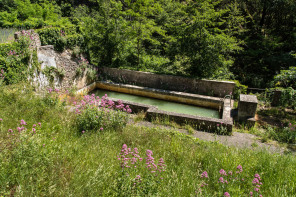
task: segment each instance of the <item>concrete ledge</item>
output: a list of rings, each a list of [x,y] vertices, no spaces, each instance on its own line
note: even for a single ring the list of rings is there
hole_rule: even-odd
[[[169,118],[169,120],[173,121],[179,124],[188,124],[192,126],[196,129],[209,132],[214,132],[220,134],[229,134],[232,132],[232,128],[233,124],[230,122],[226,120],[213,118],[209,118],[197,116],[188,115],[171,112],[162,111],[157,109],[158,108],[149,108],[147,112],[147,116],[148,120],[152,121],[153,119],[160,118]]]
[[[79,95],[83,95],[87,94],[95,89],[96,89],[97,85],[96,84],[98,83],[95,82],[91,84],[75,92],[77,93],[74,94],[78,95],[81,94]]]
[[[213,97],[193,94],[181,92],[172,91],[150,88],[123,84],[100,81],[101,82],[97,82],[97,88],[101,89],[110,90],[118,92],[136,95],[147,97],[155,98],[164,100],[177,102],[182,103],[210,108],[220,110],[222,110],[223,102],[224,101],[220,98]]]
[[[218,134],[231,134],[232,132],[232,128],[233,124],[231,120],[229,119],[223,119],[211,118],[196,116],[177,113],[173,112],[169,112],[160,110],[156,107],[151,105],[140,104],[135,102],[126,101],[122,101],[123,104],[128,105],[129,105],[132,110],[133,113],[146,112],[146,117],[148,121],[152,121],[158,118],[163,119],[167,118],[171,121],[173,121],[179,124],[188,124],[195,128],[196,129],[209,132],[214,132]],[[116,103],[121,99],[108,98]]]

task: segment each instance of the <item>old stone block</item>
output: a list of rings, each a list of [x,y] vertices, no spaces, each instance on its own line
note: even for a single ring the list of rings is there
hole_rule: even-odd
[[[238,119],[241,121],[248,120],[246,119],[252,118],[254,117],[256,112],[258,101],[256,96],[254,95],[247,95],[241,94],[240,97],[238,107]]]

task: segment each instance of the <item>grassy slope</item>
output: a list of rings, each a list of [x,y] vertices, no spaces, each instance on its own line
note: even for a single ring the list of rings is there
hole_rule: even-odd
[[[296,158],[291,155],[272,155],[264,151],[255,151],[244,149],[229,148],[217,143],[203,142],[196,140],[173,131],[166,131],[158,129],[127,126],[122,132],[108,131],[97,133],[78,134],[75,130],[74,121],[74,115],[69,112],[61,106],[52,105],[33,95],[31,91],[25,92],[21,88],[15,92],[15,88],[10,87],[5,89],[0,89],[0,118],[4,118],[0,130],[0,196],[13,193],[17,196],[113,196],[118,196],[120,191],[116,189],[122,173],[119,162],[116,157],[120,152],[122,145],[126,144],[131,148],[138,147],[141,156],[145,158],[145,152],[148,148],[153,151],[155,160],[163,157],[168,169],[163,175],[164,180],[159,182],[157,196],[195,196],[202,181],[200,174],[206,170],[210,178],[206,196],[222,196],[224,191],[228,191],[233,196],[247,196],[253,189],[251,182],[255,173],[260,173],[263,184],[261,188],[263,196],[293,196],[296,192]],[[229,184],[225,190],[217,182],[220,177],[218,171],[222,169],[235,171],[238,164],[243,166],[242,178],[246,181],[235,184]],[[27,122],[28,131],[16,135],[16,128],[22,118]],[[148,176],[146,168],[140,168],[133,170],[128,170],[131,178],[140,173],[143,178]],[[35,135],[29,134],[33,124],[42,122],[42,128],[37,128]],[[8,133],[8,129],[14,129],[13,135]],[[124,180],[130,178],[123,175]]]

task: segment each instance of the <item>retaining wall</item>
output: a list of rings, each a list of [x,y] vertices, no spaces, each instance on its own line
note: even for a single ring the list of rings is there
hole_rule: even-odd
[[[103,78],[112,80],[113,81],[119,83],[131,84],[145,87],[161,89],[169,90],[174,91],[185,92],[197,94],[214,96],[219,97],[223,97],[233,92],[235,87],[235,83],[227,81],[207,80],[203,80],[183,77],[177,76],[166,75],[162,75],[146,72],[135,71],[123,69],[110,68],[106,67],[103,67],[98,70]]]

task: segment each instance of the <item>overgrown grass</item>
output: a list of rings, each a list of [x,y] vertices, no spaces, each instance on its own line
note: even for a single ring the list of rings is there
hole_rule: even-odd
[[[77,134],[75,127],[75,114],[65,109],[61,103],[49,102],[34,95],[32,91],[22,87],[18,88],[10,86],[10,87],[0,89],[0,116],[3,120],[0,127],[0,184],[0,195],[8,196],[12,194],[16,196],[124,196],[126,190],[120,190],[119,182],[136,177],[129,177],[122,173],[123,170],[117,157],[120,153],[123,143],[132,148],[137,147],[141,157],[145,158],[146,149],[152,150],[155,160],[162,157],[167,166],[166,171],[162,174],[163,180],[157,182],[157,189],[146,195],[165,196],[200,196],[199,189],[204,180],[200,177],[202,172],[207,171],[209,176],[208,185],[203,191],[203,196],[223,196],[223,192],[227,190],[231,196],[249,196],[250,191],[254,192],[252,182],[255,173],[260,174],[263,184],[260,189],[263,196],[296,196],[296,158],[291,155],[274,155],[264,151],[255,151],[247,149],[230,148],[217,143],[203,142],[172,130],[168,131],[157,128],[138,127],[131,125],[124,128],[121,132],[115,131],[99,131],[82,134]],[[224,190],[218,182],[220,169],[235,171],[238,165],[242,165],[243,171],[240,175],[245,181],[225,186]],[[136,168],[132,170],[126,169],[130,176],[138,174],[145,179],[147,172],[146,168]],[[16,129],[23,118],[27,123],[27,131],[19,133]],[[32,125],[41,122],[41,128],[35,127],[37,133],[33,134]],[[13,129],[12,133],[7,129]]]
[[[14,33],[20,30],[16,29],[17,28],[0,28],[0,43],[5,43],[14,41]]]

